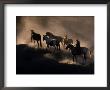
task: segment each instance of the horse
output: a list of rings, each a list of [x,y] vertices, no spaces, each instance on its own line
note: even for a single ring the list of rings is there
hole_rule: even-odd
[[[37,33],[35,33],[32,29],[31,32],[31,42],[34,41],[34,44],[36,40],[39,48],[39,41],[40,43],[40,47],[42,47],[41,39],[41,35]]]
[[[61,36],[57,36],[50,32],[46,32],[46,36],[47,35],[51,38],[56,39],[61,43],[62,43],[63,46],[63,38]]]
[[[60,42],[56,39],[51,38],[47,35],[43,35],[43,42],[45,39],[47,46],[48,49],[50,45],[51,46],[55,47],[55,50],[57,47],[57,50],[60,50]]]
[[[72,39],[68,39],[64,38],[64,45],[73,44],[73,40]]]
[[[69,48],[71,51],[73,58],[73,62],[75,58],[76,60],[76,64],[77,62],[77,57],[75,56],[79,55],[83,55],[83,64],[85,64],[87,60],[86,61],[87,58],[88,48],[84,47],[80,47],[80,52],[78,51],[76,47],[75,48],[72,44],[68,44],[66,47],[67,50]]]

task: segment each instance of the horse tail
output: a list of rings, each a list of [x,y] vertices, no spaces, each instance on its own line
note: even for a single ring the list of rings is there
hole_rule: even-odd
[[[41,38],[40,40],[40,45],[42,48]]]

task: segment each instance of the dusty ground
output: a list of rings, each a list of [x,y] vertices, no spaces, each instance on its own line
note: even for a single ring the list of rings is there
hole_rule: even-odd
[[[43,48],[37,48],[29,47],[29,46],[25,44],[20,44],[22,45],[17,45],[16,48],[16,74],[94,74],[94,65],[93,60],[94,62],[93,58],[88,58],[87,61],[86,65],[81,64],[83,63],[82,56],[78,57],[77,59],[77,63],[75,62],[73,62],[71,53],[70,52],[65,50],[57,51],[53,52],[53,50],[51,50]]]

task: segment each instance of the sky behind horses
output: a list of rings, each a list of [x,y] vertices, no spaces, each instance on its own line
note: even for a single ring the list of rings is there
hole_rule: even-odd
[[[32,29],[37,33],[41,34],[41,36],[45,35],[46,32],[50,32],[54,34],[55,35],[56,35],[64,37],[66,33],[68,37],[68,38],[73,39],[73,43],[75,43],[76,38],[77,39],[81,41],[81,46],[84,46],[89,48],[93,48],[94,46],[94,17],[92,16],[17,16],[16,19],[16,26],[17,34],[16,32],[17,38],[17,44],[29,44],[31,41],[31,34],[30,30]],[[42,43],[45,44],[45,41],[44,43],[42,39]]]

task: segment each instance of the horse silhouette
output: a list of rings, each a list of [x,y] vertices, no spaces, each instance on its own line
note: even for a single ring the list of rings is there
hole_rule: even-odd
[[[87,60],[87,58],[88,48],[84,47],[80,47],[80,52],[78,51],[76,47],[75,48],[72,44],[68,44],[66,48],[67,50],[69,48],[70,49],[73,56],[73,62],[75,58],[77,63],[77,57],[75,56],[79,55],[79,56],[83,55],[83,64],[85,64]]]
[[[59,42],[63,44],[63,38],[61,36],[57,36],[50,32],[46,32],[46,36],[47,34],[50,38],[55,39],[57,39]]]
[[[34,32],[34,30],[31,30],[31,42],[34,41],[34,44],[36,40],[39,48],[39,41],[40,43],[40,47],[42,47],[41,39],[41,35],[37,33]]]
[[[73,44],[73,40],[71,39],[65,39],[64,37],[64,45]]]
[[[67,34],[66,34],[63,41],[64,41],[64,45],[73,44],[73,40],[72,39],[68,39],[67,36]]]
[[[43,35],[43,42],[45,39],[47,46],[48,49],[50,45],[51,46],[55,47],[55,50],[57,47],[57,50],[60,50],[60,42],[56,39],[51,38],[47,35]]]

